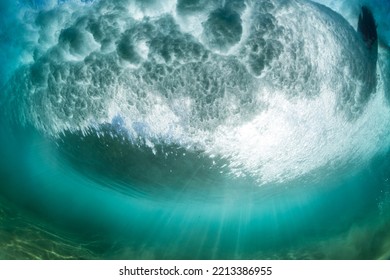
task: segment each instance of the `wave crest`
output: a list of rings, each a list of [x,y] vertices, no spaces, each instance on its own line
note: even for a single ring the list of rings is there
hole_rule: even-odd
[[[375,146],[384,135],[388,125],[387,120],[373,130],[366,129],[384,118],[370,115],[381,103],[381,99],[365,110],[371,94],[381,93],[381,82],[377,85],[375,67],[361,39],[346,21],[328,8],[305,1],[228,1],[223,5],[213,2],[204,5],[182,1],[174,2],[102,1],[89,5],[68,4],[32,14],[31,29],[36,31],[36,39],[32,44],[33,61],[20,68],[9,82],[6,90],[8,114],[24,124],[31,124],[48,135],[57,137],[66,132],[87,131],[105,124],[114,124],[118,118],[132,143],[172,144],[228,159],[232,172],[238,176],[250,174],[262,182],[290,180],[322,167],[344,165],[352,159],[368,158],[381,148]],[[368,148],[362,142],[368,137],[372,139]],[[346,144],[346,148],[340,148],[340,141]]]

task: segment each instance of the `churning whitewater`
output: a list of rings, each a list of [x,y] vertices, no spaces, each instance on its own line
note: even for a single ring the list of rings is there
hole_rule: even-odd
[[[236,176],[252,176],[259,184],[289,181],[322,169],[322,175],[351,166],[360,166],[381,150],[389,138],[390,116],[385,104],[383,78],[374,58],[361,36],[346,20],[325,6],[306,1],[186,1],[143,2],[122,0],[118,1],[99,1],[93,4],[71,2],[49,9],[27,11],[27,25],[30,41],[20,66],[6,85],[3,109],[11,119],[33,126],[47,136],[57,138],[67,132],[98,133],[102,125],[111,124],[126,134],[132,145],[149,148],[156,153],[155,145],[177,145],[185,150],[199,152],[210,158],[218,157],[226,160],[230,173]]]
[[[390,259],[390,108],[390,67],[389,0],[319,0],[315,2],[303,0],[57,0],[1,0],[0,8],[0,259],[270,259]]]

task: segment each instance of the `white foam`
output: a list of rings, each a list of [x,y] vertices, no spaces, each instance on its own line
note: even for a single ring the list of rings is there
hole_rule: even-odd
[[[390,139],[389,131],[390,127],[390,114],[383,95],[377,95],[368,105],[363,115],[357,120],[353,122],[348,121],[343,115],[335,112],[336,99],[330,91],[312,100],[299,99],[292,103],[281,95],[269,98],[270,107],[252,121],[239,127],[221,127],[215,134],[214,144],[210,149],[210,153],[220,153],[228,156],[232,170],[237,175],[249,174],[258,178],[260,183],[282,182],[295,179],[321,168],[330,173],[347,167],[352,169],[364,164],[374,155],[387,149],[387,144]]]
[[[377,24],[378,34],[379,38],[385,43],[387,47],[390,46],[390,1],[386,0],[373,0],[369,1],[365,0],[314,0],[314,1],[329,7],[339,13],[345,18],[346,18],[351,25],[355,27],[357,26],[358,18],[360,10],[363,5],[369,6],[372,10]]]
[[[28,122],[49,135],[57,137],[67,130],[84,132],[110,122],[118,116],[122,119],[133,143],[153,148],[155,144],[177,144],[186,148],[227,159],[232,173],[236,176],[253,176],[260,184],[292,180],[321,169],[330,174],[348,166],[358,166],[367,162],[370,158],[388,147],[390,114],[385,99],[383,80],[379,72],[379,83],[371,93],[371,99],[362,101],[367,82],[363,70],[367,65],[367,52],[351,27],[339,16],[308,2],[293,1],[282,4],[274,0],[275,8],[258,14],[264,2],[251,2],[241,14],[243,30],[240,42],[223,55],[202,45],[202,24],[215,7],[211,3],[209,8],[189,14],[177,13],[176,1],[160,2],[121,1],[113,3],[101,0],[98,5],[84,6],[69,4],[46,12],[60,15],[51,19],[54,25],[33,26],[39,35],[33,46],[40,54],[33,65],[27,65],[12,80],[9,89],[15,96],[12,110],[22,123]],[[87,40],[81,47],[70,40],[58,40],[62,32],[68,28],[77,28],[80,41]],[[261,33],[252,25],[260,16],[272,18],[274,27]],[[251,67],[253,61],[260,64],[263,55],[264,68],[258,76]],[[252,50],[261,38],[267,44],[258,52]],[[124,54],[118,54],[117,45],[122,39],[125,44]],[[125,11],[114,5],[125,5],[129,9]],[[163,51],[167,52],[169,57],[164,57]],[[111,47],[103,47],[107,42]],[[151,65],[144,64],[149,60]]]

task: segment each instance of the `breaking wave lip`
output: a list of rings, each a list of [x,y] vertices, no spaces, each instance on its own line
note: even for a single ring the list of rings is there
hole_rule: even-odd
[[[211,1],[195,7],[186,0],[147,4],[136,1],[118,1],[114,4],[104,0],[81,6],[73,2],[47,10],[30,11],[31,46],[27,50],[32,54],[16,72],[7,85],[5,107],[9,117],[23,124],[29,124],[49,137],[58,139],[69,133],[86,138],[90,132],[98,138],[103,126],[111,126],[116,137],[120,135],[128,146],[150,149],[157,157],[162,155],[159,146],[176,146],[188,153],[197,153],[208,159],[211,169],[215,158],[225,161],[215,172],[228,169],[229,176],[253,178],[257,185],[286,182],[304,177],[319,170],[324,175],[332,176],[341,170],[361,167],[376,154],[386,151],[389,138],[390,117],[384,90],[387,83],[379,66],[373,65],[369,52],[355,30],[340,16],[326,7],[305,1],[227,1],[223,4]],[[379,61],[384,57],[380,52]]]

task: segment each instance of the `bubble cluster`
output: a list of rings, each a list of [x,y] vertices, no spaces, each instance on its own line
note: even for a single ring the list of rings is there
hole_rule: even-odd
[[[11,118],[30,124],[50,136],[57,137],[66,131],[83,131],[112,123],[118,116],[133,143],[170,143],[199,150],[210,155],[218,153],[231,161],[231,168],[238,174],[248,174],[270,182],[294,178],[335,161],[348,161],[349,155],[331,148],[341,140],[337,137],[332,138],[331,132],[340,131],[340,135],[348,135],[352,138],[342,140],[353,143],[352,152],[359,153],[361,142],[353,140],[359,137],[359,131],[348,123],[360,119],[371,97],[381,90],[377,83],[376,65],[372,61],[364,44],[353,28],[339,15],[327,8],[310,2],[269,0],[263,1],[190,1],[184,0],[160,2],[123,0],[114,2],[102,0],[89,4],[78,4],[74,1],[48,9],[29,11],[29,23],[35,35],[27,48],[32,54],[32,60],[20,67],[9,81],[6,90],[5,110]],[[298,145],[303,143],[307,146],[292,153],[291,143]],[[319,151],[323,160],[316,160]],[[382,133],[382,127],[376,131]]]

